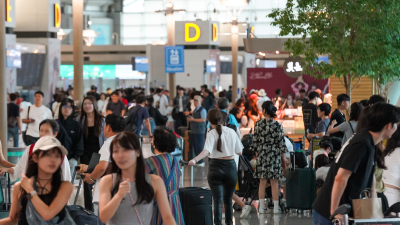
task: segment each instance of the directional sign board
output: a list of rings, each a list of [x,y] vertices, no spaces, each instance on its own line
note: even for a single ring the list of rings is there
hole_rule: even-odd
[[[184,72],[184,47],[182,46],[166,46],[165,49],[165,72],[167,73],[171,73]]]

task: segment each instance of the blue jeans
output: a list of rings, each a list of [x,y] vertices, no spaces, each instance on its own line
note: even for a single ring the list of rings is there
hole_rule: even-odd
[[[205,139],[205,134],[191,134],[191,140],[195,155],[196,156],[200,154],[203,151]],[[198,162],[199,163],[203,163],[204,161],[203,159]]]
[[[334,225],[333,223],[318,213],[314,210],[313,211],[313,219],[314,225]]]
[[[11,135],[13,138],[14,143],[14,147],[18,147],[19,143],[19,128],[20,127],[16,126],[12,128],[10,127],[8,127],[8,137],[7,139],[8,141]]]

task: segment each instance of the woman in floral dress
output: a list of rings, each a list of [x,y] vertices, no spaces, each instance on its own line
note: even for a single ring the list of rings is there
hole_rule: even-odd
[[[255,152],[257,155],[257,163],[254,177],[260,179],[259,192],[260,205],[259,208],[259,213],[266,213],[265,192],[268,180],[270,181],[271,185],[274,204],[274,213],[280,213],[279,202],[279,189],[278,182],[284,175],[282,165],[282,158],[285,158],[284,154],[288,151],[285,143],[283,127],[279,122],[275,121],[277,109],[271,101],[267,101],[262,104],[262,108],[265,119],[260,120],[256,123],[254,133],[252,146],[250,150]]]

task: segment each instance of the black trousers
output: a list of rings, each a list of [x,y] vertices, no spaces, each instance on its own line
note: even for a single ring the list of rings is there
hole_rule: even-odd
[[[233,220],[232,222],[233,215],[232,196],[234,192],[236,186],[237,178],[237,171],[236,164],[234,160],[211,159],[210,161],[208,174],[207,178],[212,192],[214,205],[214,225],[222,225],[222,204],[226,205],[225,206],[225,225],[233,225]]]
[[[178,114],[177,112],[176,118],[174,122],[174,129],[175,133],[176,133],[181,136],[183,136],[178,128],[182,126],[187,126],[187,121],[186,117],[183,112],[179,112]]]
[[[93,199],[92,192],[94,184],[89,184],[85,182],[83,183],[84,195],[84,202],[85,208],[91,211],[94,211],[92,200],[93,202]]]

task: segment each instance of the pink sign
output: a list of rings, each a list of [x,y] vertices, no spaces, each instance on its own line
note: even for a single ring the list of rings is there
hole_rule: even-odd
[[[300,89],[306,89],[307,94],[316,89],[320,89],[324,95],[329,92],[329,79],[317,79],[308,75],[303,75],[300,79],[296,78],[290,78],[284,73],[283,68],[247,68],[247,89],[249,93],[253,89],[258,90],[263,89],[267,92],[267,96],[271,98],[275,97],[275,89],[281,89],[284,97],[286,97],[289,93],[294,96],[298,93]]]

